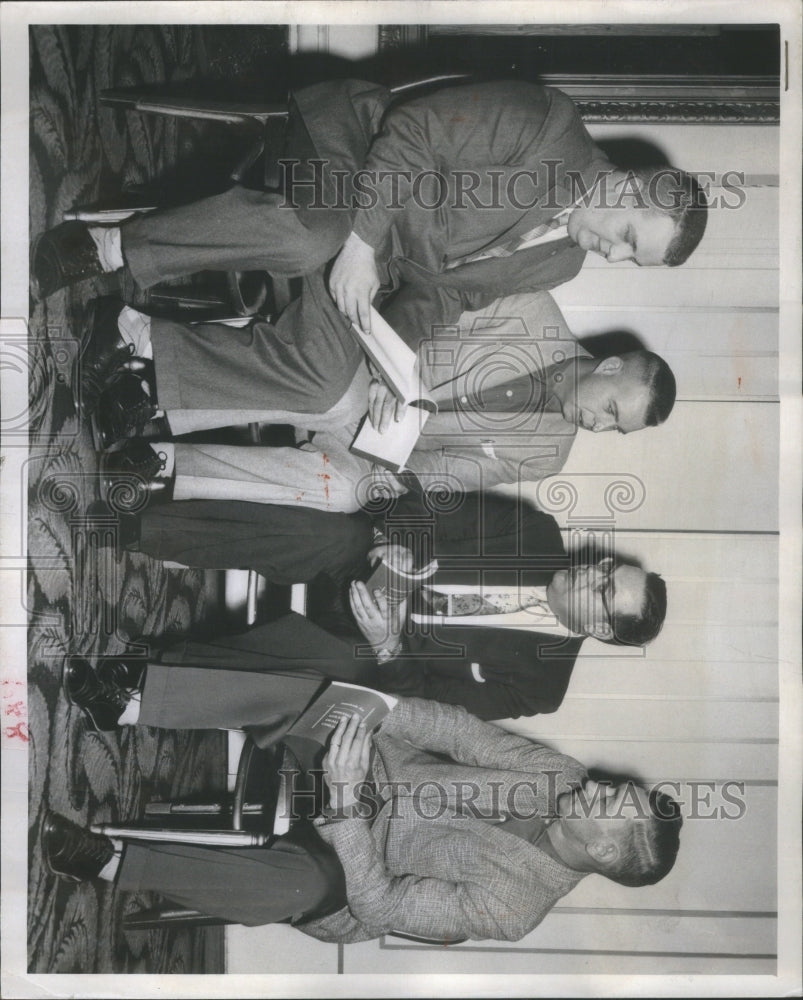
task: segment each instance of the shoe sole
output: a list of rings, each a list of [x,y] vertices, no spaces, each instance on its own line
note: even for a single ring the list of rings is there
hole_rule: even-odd
[[[52,864],[47,848],[47,839],[48,835],[53,829],[53,818],[54,814],[52,810],[48,810],[42,823],[40,834],[40,846],[41,854],[47,869],[52,875],[63,881],[75,884],[84,881],[77,877],[61,871]]]
[[[106,731],[100,728],[97,724],[90,711],[76,702],[71,695],[69,687],[69,673],[72,660],[68,659],[65,663],[62,673],[62,690],[70,706],[80,711],[83,717],[87,722],[91,731],[98,733]]]

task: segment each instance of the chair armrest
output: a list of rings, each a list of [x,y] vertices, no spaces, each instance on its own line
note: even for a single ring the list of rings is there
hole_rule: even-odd
[[[264,124],[268,119],[282,119],[287,117],[287,104],[263,102],[227,101],[153,94],[136,88],[121,88],[102,91],[100,102],[108,106],[116,106],[124,109],[164,115],[238,123],[258,121]]]
[[[91,832],[103,834],[109,837],[149,841],[192,844],[204,846],[239,847],[263,846],[267,841],[270,835],[228,830],[214,830],[162,829],[112,824],[92,824]]]

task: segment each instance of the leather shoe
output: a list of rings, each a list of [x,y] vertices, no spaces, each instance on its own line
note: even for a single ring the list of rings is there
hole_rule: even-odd
[[[123,659],[108,657],[103,657],[96,666],[96,675],[100,683],[108,687],[113,687],[122,692],[129,698],[136,693],[141,693],[144,686],[147,669],[147,664],[145,660]]]
[[[75,657],[64,663],[63,684],[68,700],[82,711],[94,730],[109,732],[118,729],[118,721],[125,710],[132,696],[144,681],[145,665],[139,666],[135,663],[128,667],[113,670],[105,660],[101,661],[103,679],[91,666],[87,660]]]
[[[32,253],[31,271],[34,293],[39,299],[46,298],[63,287],[104,274],[96,246],[90,235],[86,224],[78,221],[67,221],[40,235],[35,242]]]
[[[152,361],[134,356],[134,345],[125,341],[119,331],[118,320],[124,304],[117,296],[102,296],[89,302],[82,332],[81,391],[80,409],[83,417],[89,416],[97,406],[99,397],[110,379],[126,370],[139,373],[154,383],[155,375]]]
[[[100,394],[91,414],[91,425],[94,447],[100,452],[123,440],[133,438],[165,438],[171,436],[166,417],[155,417],[158,410],[152,372],[147,369],[141,373],[124,371],[111,381]],[[147,379],[148,389],[143,384]],[[146,361],[146,366],[153,363]]]
[[[134,439],[125,442],[119,450],[105,453],[101,458],[101,487],[104,500],[114,513],[139,513],[153,502],[166,502],[172,498],[175,476],[166,477],[158,475],[165,467],[164,458],[146,441]]]
[[[45,862],[51,873],[66,881],[79,882],[96,878],[114,855],[114,845],[110,838],[101,834],[96,834],[49,810],[45,816],[42,827],[42,851]]]

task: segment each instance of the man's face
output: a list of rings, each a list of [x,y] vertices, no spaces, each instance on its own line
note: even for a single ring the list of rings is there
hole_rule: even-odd
[[[561,406],[564,419],[583,429],[596,432],[617,430],[622,434],[646,428],[646,417],[650,402],[650,388],[641,380],[636,364],[626,365],[618,356],[603,359],[591,372],[578,376],[573,389]]]
[[[556,821],[567,840],[581,852],[590,843],[601,840],[611,841],[623,848],[630,836],[632,824],[639,821],[646,822],[651,817],[647,790],[634,782],[626,781],[616,786],[587,779],[583,786],[560,795],[556,804],[557,817]]]
[[[640,206],[626,203],[622,205],[577,206],[568,217],[567,228],[569,237],[584,250],[592,251],[604,257],[611,263],[628,260],[632,260],[640,266],[658,266],[663,264],[667,250],[675,234],[675,223],[669,216],[644,205]]]
[[[623,565],[614,568],[613,560],[608,558],[593,564],[582,565],[556,572],[547,587],[547,597],[550,607],[561,622],[574,632],[606,640],[613,638],[611,616],[615,613],[638,618],[645,604],[647,574],[638,567]]]

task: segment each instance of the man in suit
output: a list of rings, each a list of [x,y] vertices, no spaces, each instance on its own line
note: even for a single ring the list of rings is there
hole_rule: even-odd
[[[252,732],[261,743],[275,739],[277,728],[289,725],[325,677],[354,682],[397,694],[461,705],[485,720],[556,711],[564,698],[579,649],[588,636],[608,643],[647,644],[659,633],[666,613],[666,588],[660,576],[606,557],[585,561],[565,555],[561,533],[552,517],[509,498],[475,494],[462,498],[458,508],[425,524],[400,514],[387,529],[392,547],[410,543],[443,565],[431,580],[431,601],[414,607],[408,623],[406,603],[395,614],[381,593],[370,593],[364,582],[354,581],[349,592],[353,621],[326,607],[309,618],[291,613],[241,634],[206,640],[184,639],[165,647],[147,670],[146,690],[152,695],[146,717],[125,715],[125,721],[171,728],[184,728],[210,704],[217,713],[227,698],[234,727],[244,725],[244,713],[252,713]],[[113,660],[103,664],[97,676],[86,661],[74,659],[65,667],[65,690],[98,729],[115,729],[123,715],[118,692],[140,685],[144,660]],[[445,591],[463,605],[444,608],[436,602]],[[182,684],[178,695],[170,700],[164,692],[175,682]],[[195,695],[183,690],[191,673]]]
[[[679,846],[680,812],[674,800],[631,779],[617,786],[596,784],[576,760],[484,723],[458,708],[407,698],[396,705],[372,737],[356,716],[342,720],[333,733],[323,767],[330,803],[301,842],[292,830],[266,848],[214,848],[175,844],[127,844],[90,832],[51,812],[42,827],[43,855],[51,872],[72,882],[101,876],[127,891],[154,891],[203,913],[251,925],[288,920],[305,933],[322,940],[351,943],[398,931],[448,943],[465,939],[521,940],[540,923],[552,907],[588,874],[595,873],[632,887],[658,882],[672,869]]]
[[[41,236],[34,249],[32,275],[42,297],[71,282],[126,266],[141,288],[202,269],[264,269],[279,274],[312,274],[337,254],[329,282],[334,299],[343,313],[366,330],[370,328],[369,305],[384,282],[390,323],[405,339],[418,337],[433,324],[455,323],[462,312],[481,308],[504,295],[552,288],[576,276],[589,249],[614,262],[631,259],[644,266],[682,264],[698,244],[706,225],[707,202],[694,178],[668,167],[641,171],[616,170],[593,142],[570,98],[553,88],[511,81],[455,86],[392,107],[385,89],[354,80],[307,88],[295,94],[290,108],[284,193],[255,191],[239,187],[188,206],[152,214],[116,228],[67,223]]]
[[[213,324],[192,328],[146,317],[125,307],[118,316],[119,333],[147,373],[130,371],[128,348],[119,346],[116,329],[95,330],[93,364],[110,380],[94,415],[97,442],[105,447],[146,432],[159,439],[153,446],[137,440],[103,459],[106,492],[115,492],[119,477],[141,476],[145,485],[133,494],[132,503],[140,506],[155,499],[231,499],[312,507],[327,511],[355,512],[378,494],[398,496],[411,485],[349,447],[364,413],[382,433],[399,413],[389,387],[371,375],[346,321],[329,301],[330,322],[325,329],[302,323],[293,339],[277,327],[257,322],[250,331],[222,331]],[[595,360],[577,343],[552,297],[545,292],[506,297],[475,313],[462,313],[457,326],[438,330],[432,340],[421,339],[417,349],[418,373],[440,410],[429,418],[406,465],[416,489],[480,490],[501,483],[536,480],[561,470],[578,430],[630,432],[665,421],[675,401],[675,381],[664,360],[646,350]],[[293,448],[255,448],[168,442],[164,437],[249,421],[285,423],[314,432],[312,442]],[[324,306],[327,298],[319,279],[304,279]],[[303,297],[290,307],[304,313],[312,299]]]

